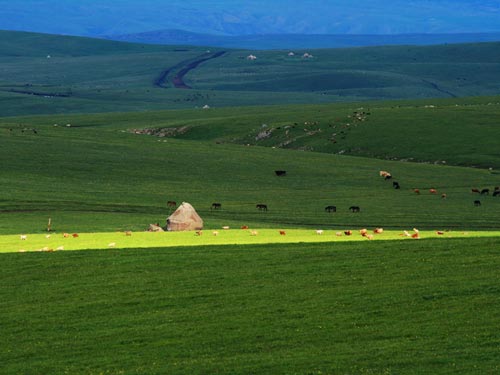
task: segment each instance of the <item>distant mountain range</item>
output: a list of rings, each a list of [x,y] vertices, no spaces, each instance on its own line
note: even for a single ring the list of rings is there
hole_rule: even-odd
[[[500,41],[500,32],[492,33],[468,33],[446,34],[410,34],[388,35],[358,35],[342,34],[334,35],[320,34],[316,35],[304,34],[278,34],[256,35],[224,36],[196,33],[180,30],[168,29],[141,33],[107,36],[106,39],[138,43],[173,45],[187,45],[258,50],[312,48],[333,48],[390,45],[427,45]]]
[[[0,0],[0,29],[38,32],[56,34],[96,37],[142,33],[153,30],[186,30],[196,33],[228,36],[282,34],[349,35],[428,34],[495,32],[500,32],[500,0],[342,0],[139,0],[87,0],[83,1],[69,0]]]

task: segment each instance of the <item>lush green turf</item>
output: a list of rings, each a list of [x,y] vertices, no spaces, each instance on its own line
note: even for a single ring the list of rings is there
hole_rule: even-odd
[[[500,166],[497,143],[500,129],[494,122],[500,106],[487,104],[495,97],[480,101],[471,99],[472,105],[466,105],[466,99],[445,101],[436,108],[374,104],[370,116],[346,129],[345,146],[360,144],[367,148],[351,149],[350,153],[401,159],[413,154],[427,161],[446,160],[448,164],[460,164],[492,166],[493,170],[467,168],[372,159],[268,147],[246,147],[247,141],[257,145],[278,146],[286,124],[300,123],[294,131],[306,133],[302,128],[323,129],[302,142],[314,150],[317,144],[329,144],[329,123],[341,127],[357,107],[343,105],[222,109],[84,116],[74,115],[0,119],[1,142],[0,155],[2,161],[0,179],[3,189],[0,205],[0,232],[14,234],[44,231],[49,217],[53,219],[54,230],[61,232],[92,232],[146,229],[150,223],[164,223],[168,213],[166,202],[170,200],[191,202],[205,220],[208,229],[224,226],[336,228],[353,227],[415,227],[433,229],[498,229],[500,199],[491,195],[479,197],[471,193],[471,188],[492,188],[499,185],[497,170]],[[176,138],[161,138],[129,133],[134,128],[187,126],[190,130]],[[402,187],[399,191],[378,175],[379,170],[389,170]],[[426,130],[419,138],[405,135],[412,132],[404,119],[409,119]],[[270,128],[276,129],[270,138],[256,142],[252,134]],[[428,193],[430,187],[447,194],[447,200]],[[276,169],[287,169],[288,176],[279,179],[273,174]],[[442,143],[433,138],[455,142],[456,147],[443,149]],[[260,212],[255,209],[257,202],[269,205],[269,212]],[[325,214],[324,207],[328,205],[337,205],[336,214]],[[210,211],[212,202],[222,202],[222,211]],[[361,206],[361,213],[353,214],[347,210],[352,205]],[[474,207],[473,201],[480,198],[482,207]],[[411,188],[420,188],[423,194],[415,195]],[[321,125],[302,125],[307,121],[315,121]],[[370,135],[371,142],[364,137],[365,132]],[[457,119],[456,123],[450,122],[449,117]],[[326,146],[322,151],[333,151]]]
[[[185,80],[194,90],[174,89],[171,83],[164,89],[152,85],[165,69],[178,66],[167,75],[168,81],[188,62],[206,53],[207,48],[195,47],[142,45],[72,37],[16,32],[0,31],[0,64],[2,71],[0,82],[0,117],[23,114],[100,112],[203,107],[206,103],[213,107],[247,105],[338,102],[360,100],[493,95],[498,94],[500,66],[498,59],[500,43],[459,44],[421,47],[398,46],[342,49],[311,50],[312,59],[302,59],[304,51],[296,51],[296,56],[288,56],[288,51],[252,51],[258,58],[254,61],[245,60],[250,51],[229,50],[221,57],[205,62],[186,75]],[[19,93],[19,91],[68,95],[67,97],[47,97]]]
[[[498,359],[500,336],[497,329],[499,304],[498,271],[500,264],[497,239],[401,241],[315,244],[240,246],[18,254],[2,254],[1,295],[0,373],[7,374],[57,373],[86,374],[168,374],[203,373],[234,374],[262,373],[273,374],[457,374],[495,374],[500,370]]]
[[[29,234],[17,235],[0,235],[0,253],[11,252],[85,250],[116,248],[140,248],[144,249],[155,247],[197,247],[211,245],[247,245],[280,243],[278,244],[329,242],[334,242],[380,240],[384,241],[405,239],[410,241],[437,238],[445,239],[456,238],[500,237],[500,231],[424,231],[417,228],[409,228],[401,230],[385,230],[381,228],[369,228],[345,228],[341,230],[333,230],[289,229],[285,230],[269,229],[247,229],[235,228],[231,229],[213,228],[211,230],[161,233],[143,232],[79,233],[74,238],[72,233]]]
[[[48,116],[0,117],[0,252],[62,247],[66,250],[107,248],[111,241],[121,250],[1,254],[0,295],[0,372],[5,374],[58,373],[114,374],[213,373],[367,373],[498,373],[499,336],[496,332],[498,247],[498,235],[500,197],[474,195],[470,189],[499,187],[499,97],[317,105],[217,108],[222,105],[327,101],[357,98],[465,95],[469,93],[497,93],[497,44],[409,50],[387,48],[314,52],[315,59],[291,61],[273,51],[261,54],[255,63],[240,58],[242,51],[232,51],[187,75],[187,82],[206,91],[151,89],[151,84],[164,67],[192,59],[205,50],[133,45],[13,33],[0,41],[0,62],[3,69],[0,114],[52,113]],[[168,200],[191,202],[205,221],[204,235],[141,233],[152,223],[165,223]],[[375,238],[393,241],[352,241],[336,234],[337,230],[384,227],[384,234]],[[17,88],[73,94],[69,97],[47,98],[10,92]],[[216,108],[131,113],[135,109],[191,107],[207,104]],[[404,230],[421,229],[424,240],[395,241]],[[398,190],[378,175],[380,170],[389,170],[402,187]],[[169,138],[133,133],[148,127],[157,133],[169,129]],[[68,112],[128,111],[124,113],[82,115]],[[259,231],[258,237],[237,229],[244,225]],[[269,212],[256,211],[256,203],[268,204]],[[45,237],[49,217],[54,231],[49,239]],[[223,204],[221,211],[209,210],[213,201]],[[79,233],[79,238],[62,238],[62,232]],[[337,213],[325,213],[327,205],[337,205]],[[274,170],[287,170],[286,177],[276,177]],[[351,205],[361,206],[360,213],[348,212]],[[319,92],[303,92],[324,83]],[[238,94],[244,87],[258,90]],[[326,230],[321,237],[313,229]]]

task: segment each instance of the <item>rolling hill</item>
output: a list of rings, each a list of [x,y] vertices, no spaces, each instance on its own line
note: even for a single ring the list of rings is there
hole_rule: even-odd
[[[1,373],[152,374],[218,373],[223,374],[270,373],[274,374],[377,373],[498,373],[498,289],[500,197],[492,194],[499,183],[500,96],[460,97],[469,93],[497,94],[498,43],[433,47],[393,47],[308,51],[315,57],[288,56],[288,51],[260,51],[253,62],[245,58],[250,51],[151,46],[24,33],[2,33],[0,52],[2,74],[0,101],[0,227]],[[169,233],[144,233],[151,223],[163,224],[172,209],[166,206],[169,200],[191,202],[205,221],[204,236],[189,232],[191,246],[173,241]],[[210,245],[211,230],[224,227],[243,236],[245,227],[260,230],[260,244]],[[114,248],[96,240],[98,231],[101,238],[139,238],[149,234],[161,236],[163,242],[143,248]],[[77,234],[66,240],[85,239],[90,245],[83,251],[33,248],[32,236],[44,241],[63,240],[65,232]],[[394,231],[393,239],[350,241],[344,231],[378,227]],[[296,229],[316,236],[316,243],[278,242]],[[400,236],[414,228],[434,234],[434,238],[414,239]],[[343,241],[321,241],[315,230],[321,228],[334,239],[339,231]],[[407,99],[332,103],[337,100],[370,99],[378,97]],[[383,180],[378,171],[391,171],[393,180]],[[255,204],[267,204],[269,211],[258,211]],[[472,189],[490,189],[491,194],[474,193]],[[212,202],[220,202],[221,210],[211,210]],[[337,212],[327,212],[325,208],[335,204]],[[286,176],[277,176],[275,170],[286,170]],[[183,83],[193,89],[174,87]],[[48,217],[53,231],[47,233]]]
[[[392,46],[339,49],[297,50],[292,57],[289,51],[263,51],[225,50],[203,47],[161,46],[133,44],[91,39],[4,31],[0,43],[0,61],[4,73],[0,82],[0,115],[7,116],[26,114],[128,111],[201,107],[205,105],[212,107],[275,104],[346,102],[385,99],[455,97],[494,95],[498,93],[500,64],[498,60],[500,43],[458,44],[439,46]],[[179,78],[192,89],[176,88],[174,82]],[[245,59],[251,53],[257,57],[254,61]],[[219,56],[209,60],[206,56]],[[156,85],[159,79],[163,85]]]
[[[494,42],[500,41],[500,33],[483,33],[413,34],[389,34],[383,35],[375,34],[371,35],[351,34],[259,34],[230,36],[226,35],[214,35],[190,32],[182,30],[168,29],[129,34],[107,36],[106,39],[138,43],[173,45],[213,46],[221,48],[258,50],[309,49],[316,49],[339,48],[396,45],[437,45],[467,43]]]
[[[2,216],[0,231],[4,233],[42,229],[48,216],[58,223],[59,230],[70,231],[73,226],[81,231],[136,230],[145,228],[150,223],[163,222],[168,212],[165,205],[168,200],[191,202],[206,220],[207,226],[242,225],[306,227],[327,226],[373,226],[396,227],[407,226],[486,229],[497,227],[500,200],[495,196],[482,197],[483,205],[479,210],[471,204],[475,198],[470,188],[493,188],[499,185],[500,156],[498,152],[499,127],[496,121],[500,108],[498,97],[479,99],[449,99],[434,103],[432,109],[424,102],[375,102],[363,110],[357,104],[238,108],[83,115],[57,115],[0,119],[2,145],[0,156],[3,161],[0,181],[4,187],[4,195],[0,205]],[[394,190],[391,183],[378,176],[379,170],[390,170],[402,190]],[[426,192],[432,187],[448,195],[446,200],[427,194],[417,196],[412,188],[419,188]],[[338,205],[339,214],[325,215],[324,206]],[[255,209],[257,203],[266,203],[271,209],[265,215]],[[352,205],[362,206],[362,214],[353,216],[347,209]],[[210,209],[212,202],[221,202],[225,210],[215,212]],[[273,171],[280,169],[288,171],[286,178],[276,177]],[[477,166],[473,169],[458,166]]]

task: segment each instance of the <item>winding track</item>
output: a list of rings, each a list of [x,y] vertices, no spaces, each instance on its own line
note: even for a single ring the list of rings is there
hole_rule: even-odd
[[[168,88],[167,80],[169,75],[173,72],[179,70],[173,77],[171,82],[175,88],[188,89],[192,88],[184,82],[184,76],[190,71],[194,69],[203,62],[220,57],[226,53],[226,51],[218,51],[207,56],[206,54],[200,56],[194,60],[186,60],[179,63],[162,71],[160,75],[156,78],[153,84],[157,87],[164,88]]]
[[[448,95],[453,98],[457,98],[457,95],[449,91],[443,89],[439,87],[436,83],[423,79],[422,80],[423,82],[430,85],[431,86],[436,90],[447,95]]]

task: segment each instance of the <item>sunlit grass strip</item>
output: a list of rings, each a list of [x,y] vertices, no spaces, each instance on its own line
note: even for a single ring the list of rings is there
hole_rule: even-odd
[[[56,251],[102,249],[115,248],[138,248],[221,245],[248,245],[255,244],[335,242],[381,240],[418,240],[433,238],[463,238],[486,237],[500,237],[500,231],[422,231],[416,232],[412,229],[406,230],[386,230],[379,234],[375,234],[372,230],[368,230],[366,236],[361,235],[360,230],[352,230],[352,235],[346,235],[345,230],[325,230],[320,233],[314,230],[306,229],[289,229],[282,231],[275,229],[260,229],[256,231],[249,229],[205,230],[201,232],[162,232],[158,233],[146,232],[133,232],[128,235],[124,232],[86,233],[79,233],[74,238],[72,232],[67,238],[61,233],[41,234],[9,235],[0,236],[0,253],[31,251]]]

